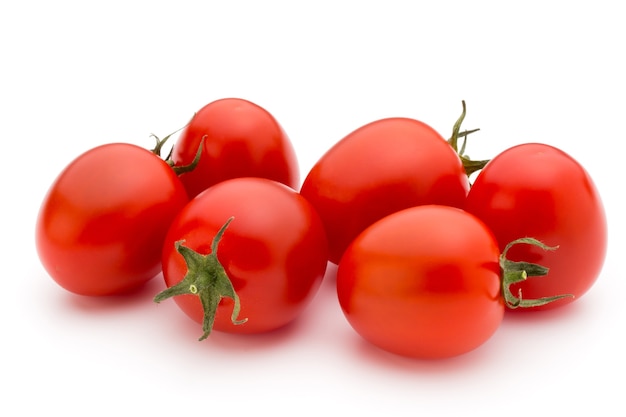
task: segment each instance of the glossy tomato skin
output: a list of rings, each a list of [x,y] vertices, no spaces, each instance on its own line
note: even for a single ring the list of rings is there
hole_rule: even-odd
[[[469,182],[459,156],[445,140],[431,127],[417,120],[406,118],[388,118],[372,122],[352,132],[337,143],[321,157],[306,176],[300,193],[311,202],[323,219],[329,241],[330,262],[338,263],[345,249],[355,237],[369,225],[385,216],[401,209],[424,204],[437,204],[462,207],[469,188]]]
[[[259,177],[271,179],[285,184],[295,189],[300,185],[299,167],[295,152],[289,137],[279,123],[268,111],[254,103],[240,98],[224,98],[210,103],[201,108],[183,130],[174,146],[171,158],[177,167],[191,164],[204,137],[204,144],[198,164],[192,171],[179,175],[191,198],[208,187],[226,179],[241,177]]]
[[[512,260],[533,262],[549,268],[547,276],[531,278],[510,288],[515,295],[521,289],[523,298],[537,298],[573,293],[574,298],[569,297],[541,306],[514,310],[527,311],[553,309],[577,300],[593,286],[602,268],[607,246],[607,227],[604,207],[597,189],[588,172],[572,157],[558,148],[543,143],[525,143],[508,149],[492,159],[477,177],[469,193],[465,209],[483,220],[495,234],[501,249],[512,240],[522,237],[533,237],[550,246],[559,246],[554,252],[527,245],[517,245],[510,250],[508,257]]]
[[[486,342],[500,325],[504,314],[504,302],[502,298],[498,246],[493,234],[480,220],[460,209],[446,206],[426,205],[401,210],[376,222],[364,230],[348,247],[337,268],[337,293],[342,310],[349,323],[359,335],[379,348],[398,355],[422,359],[434,359],[452,357],[471,351]]]
[[[96,147],[80,155],[65,168],[52,184],[41,205],[36,224],[36,248],[42,264],[52,278],[63,288],[78,295],[94,296],[115,295],[135,289],[160,273],[160,257],[163,240],[170,223],[178,212],[189,200],[183,186],[167,163],[146,149],[128,143],[112,143]]]
[[[262,178],[236,178],[218,183],[198,195],[180,213],[172,224],[165,241],[162,257],[165,282],[169,288],[181,281],[188,270],[183,258],[175,249],[175,242],[184,240],[184,245],[203,255],[210,253],[212,239],[228,218],[234,217],[219,243],[217,255],[232,283],[241,303],[240,319],[248,319],[244,324],[236,325],[230,321],[234,303],[231,299],[223,298],[217,310],[213,330],[233,333],[262,333],[282,327],[296,319],[319,289],[327,267],[327,241],[320,218],[309,203],[294,190],[278,182]],[[194,295],[181,295],[173,298],[183,312],[198,323],[202,323],[204,313],[198,297]]]

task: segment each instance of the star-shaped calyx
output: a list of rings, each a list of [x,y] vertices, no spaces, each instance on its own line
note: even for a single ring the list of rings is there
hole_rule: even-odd
[[[211,252],[205,256],[184,245],[184,240],[177,241],[175,245],[176,249],[184,258],[187,266],[187,273],[181,281],[159,293],[154,298],[154,302],[159,303],[164,300],[174,296],[189,294],[198,296],[201,302],[204,313],[202,326],[203,334],[199,340],[204,340],[209,336],[214,324],[216,311],[222,298],[227,297],[232,299],[234,303],[231,319],[232,323],[236,325],[245,323],[247,319],[238,320],[241,307],[239,298],[224,268],[218,259],[217,253],[219,243],[228,226],[234,218],[230,217],[215,236],[211,244]]]

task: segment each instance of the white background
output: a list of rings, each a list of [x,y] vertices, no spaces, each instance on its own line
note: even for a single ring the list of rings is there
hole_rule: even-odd
[[[369,1],[259,2],[32,1],[4,1],[0,7],[0,127],[2,157],[1,251],[2,262],[0,414],[26,416],[58,411],[70,416],[146,415],[158,412],[180,415],[329,415],[338,411],[386,415],[568,415],[618,415],[623,408],[626,310],[622,301],[626,286],[620,260],[624,255],[622,212],[625,98],[624,21],[620,1],[431,2]],[[205,342],[197,342],[199,330],[171,301],[156,305],[150,299],[165,286],[159,276],[135,296],[94,299],[71,295],[56,285],[40,266],[34,247],[34,224],[39,205],[52,181],[68,162],[87,149],[106,142],[125,141],[152,148],[151,132],[163,136],[181,127],[197,109],[211,101],[230,96],[246,98],[268,109],[280,121],[295,145],[303,176],[329,146],[360,125],[386,116],[407,116],[423,120],[447,137],[465,99],[468,105],[467,128],[482,128],[470,138],[469,155],[486,159],[517,143],[539,141],[557,145],[586,166],[604,198],[610,229],[609,249],[604,269],[593,289],[569,307],[543,314],[507,317],[493,338],[473,352],[451,360],[424,362],[388,355],[366,344],[346,324],[334,295],[332,268],[316,299],[294,325],[272,334],[244,337],[215,333]]]

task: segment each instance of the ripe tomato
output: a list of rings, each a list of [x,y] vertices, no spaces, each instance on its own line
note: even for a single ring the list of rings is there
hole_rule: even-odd
[[[309,203],[293,189],[275,181],[262,178],[235,178],[218,183],[197,196],[184,208],[173,222],[165,240],[162,257],[164,278],[168,288],[154,298],[157,303],[173,295],[176,303],[191,319],[203,324],[203,340],[212,329],[235,333],[258,333],[273,330],[293,321],[303,310],[319,288],[327,266],[327,241],[320,218]],[[242,324],[238,321],[238,317],[246,321]]]
[[[559,249],[552,251],[543,251],[531,246],[517,246],[510,251],[511,259],[523,259],[541,264],[550,270],[545,278],[530,279],[511,287],[513,292],[521,291],[524,298],[532,298],[571,293],[573,296],[530,310],[551,309],[573,302],[589,290],[597,279],[603,265],[607,243],[607,228],[604,208],[596,186],[586,170],[568,154],[552,146],[539,143],[526,143],[508,149],[492,159],[478,175],[467,198],[465,209],[483,220],[494,233],[502,250],[508,241],[529,235]]]
[[[476,217],[460,209],[446,206],[425,205],[402,210],[387,216],[368,227],[347,248],[338,266],[337,275],[338,298],[343,312],[349,323],[359,335],[376,346],[392,353],[415,358],[440,358],[456,356],[473,350],[489,339],[500,325],[505,311],[500,270],[500,252],[495,238],[489,229]]]
[[[420,121],[408,118],[388,118],[375,121],[357,129],[338,142],[321,157],[306,176],[300,191],[314,206],[323,220],[329,242],[330,262],[338,263],[345,249],[355,237],[369,225],[385,216],[401,209],[424,204],[437,204],[462,207],[469,188],[469,181],[461,159],[453,146],[428,125]],[[453,137],[457,135],[464,113],[457,123]]]
[[[42,203],[36,223],[36,246],[41,262],[49,274],[60,286],[73,293],[93,296],[117,294],[137,288],[159,273],[161,248],[169,223],[189,199],[183,186],[167,163],[146,149],[131,144],[113,143],[94,148],[79,156],[64,169],[53,183]]]
[[[194,169],[179,176],[189,195],[193,197],[210,186],[226,179],[241,177],[263,177],[283,183],[295,189],[299,187],[300,175],[296,156],[291,142],[284,130],[270,113],[261,107],[249,101],[237,98],[224,98],[210,103],[200,109],[182,131],[173,148],[171,159],[175,166],[191,165],[202,142],[201,156],[197,165]]]

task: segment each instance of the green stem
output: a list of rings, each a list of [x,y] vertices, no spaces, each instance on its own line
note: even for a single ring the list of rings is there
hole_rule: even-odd
[[[162,156],[162,149],[166,142],[174,135],[182,130],[188,126],[193,117],[188,123],[182,127],[164,137],[165,138],[161,139],[154,134],[149,135],[154,138],[156,142],[155,148],[150,151],[161,158]],[[168,155],[168,157],[164,160],[168,161],[171,154],[171,149]],[[195,112],[194,115],[195,118]]]
[[[453,126],[452,136],[448,140],[448,142],[453,149],[459,156],[462,162],[468,177],[477,171],[481,170],[490,160],[479,160],[475,161],[470,159],[465,153],[466,144],[468,135],[479,130],[479,129],[466,130],[461,133],[460,129],[466,115],[466,105],[464,99],[462,102],[462,113]],[[458,139],[463,137],[463,143],[460,150],[458,147]]]
[[[201,140],[199,145],[195,156],[193,161],[189,165],[176,166],[169,155],[167,159],[166,161],[174,171],[177,176],[190,171],[194,170],[199,162],[204,144],[206,136],[204,136]]]
[[[535,307],[547,304],[560,299],[574,296],[570,294],[566,294],[546,297],[535,299],[523,299],[521,288],[516,297],[510,289],[511,285],[524,281],[529,277],[547,275],[550,270],[546,267],[532,263],[520,261],[518,262],[507,259],[508,250],[518,244],[527,244],[536,246],[549,251],[558,249],[558,246],[552,247],[546,245],[534,238],[521,238],[507,244],[500,257],[500,265],[502,273],[502,291],[506,306],[511,309]]]
[[[174,163],[171,158],[173,148],[172,146],[166,158],[164,158],[165,162],[172,168],[177,175],[192,171],[197,165],[199,161],[204,143],[205,137],[203,137],[199,145],[193,161],[189,165],[179,166],[174,165]],[[161,139],[154,134],[149,135],[156,140],[156,146],[150,151],[162,159],[162,149],[166,142],[175,134],[186,128],[196,115],[194,112],[194,115],[186,125],[173,132]]]
[[[247,319],[238,320],[241,307],[239,298],[225,270],[219,261],[217,255],[218,246],[227,227],[234,218],[230,217],[220,229],[213,239],[211,246],[211,253],[203,255],[183,245],[184,241],[177,241],[175,245],[176,249],[183,257],[187,266],[187,273],[181,281],[159,293],[154,298],[154,302],[158,303],[171,297],[188,294],[198,296],[201,302],[204,314],[202,326],[203,334],[199,340],[204,340],[209,336],[214,324],[216,311],[222,298],[231,298],[234,302],[233,310],[231,316],[231,322],[236,325],[245,323]]]

